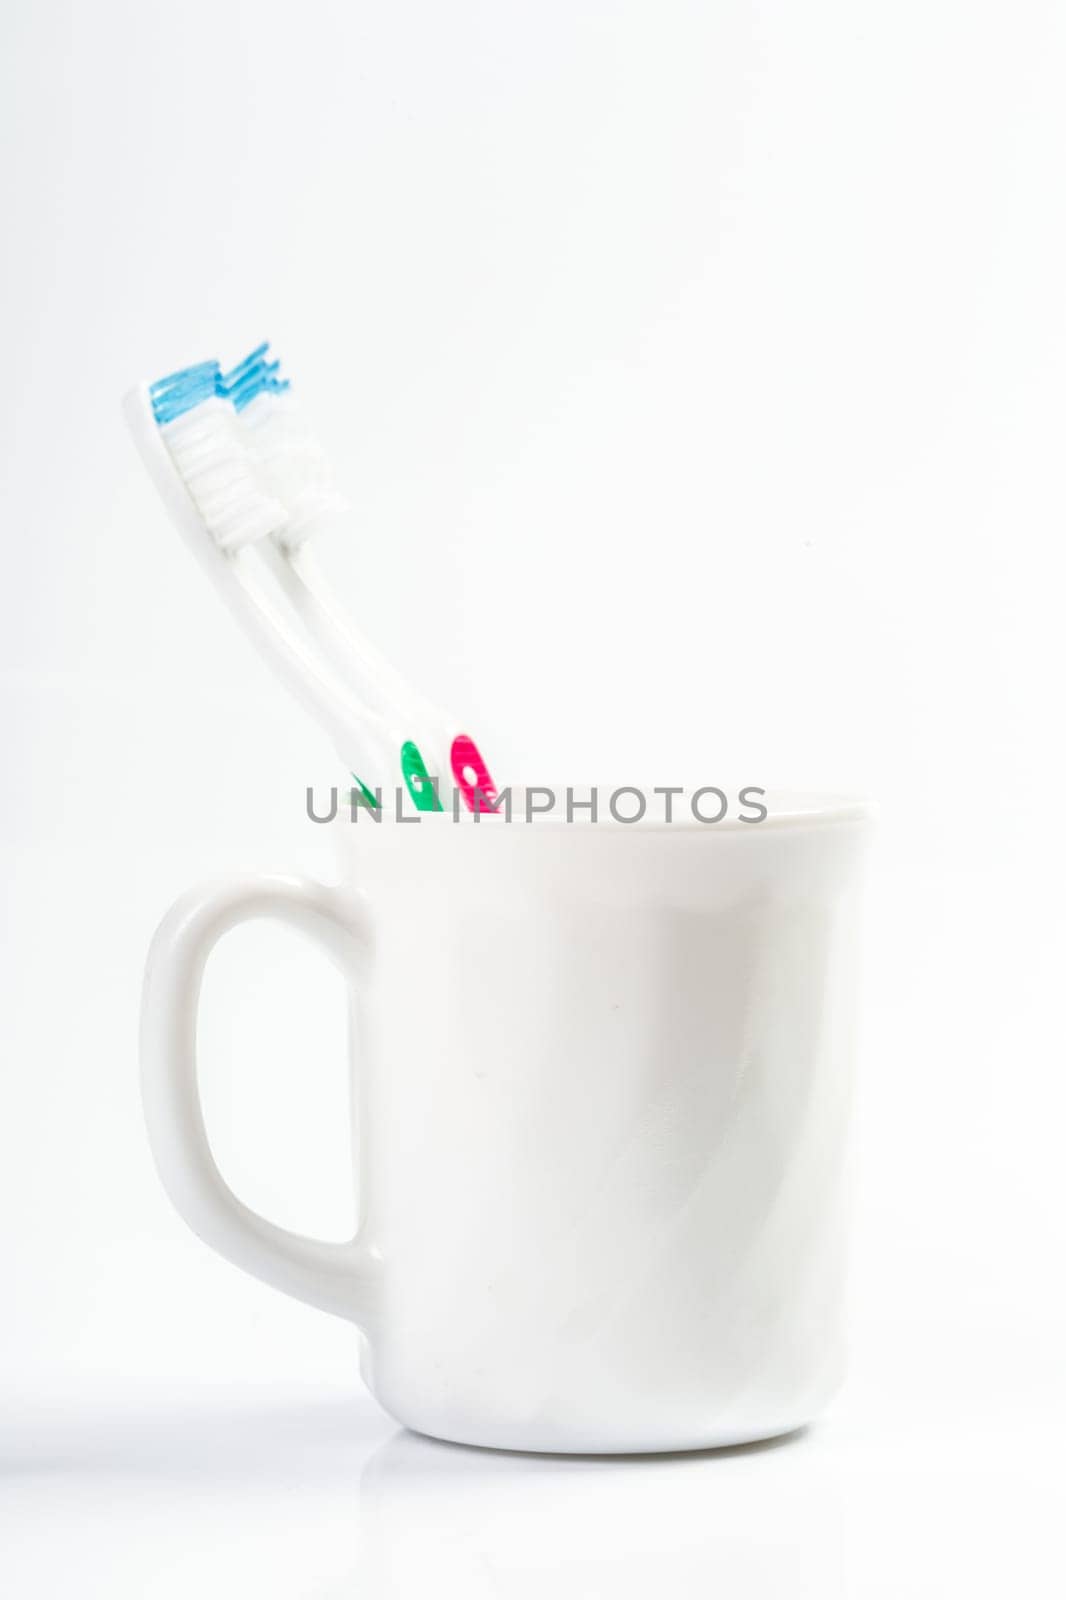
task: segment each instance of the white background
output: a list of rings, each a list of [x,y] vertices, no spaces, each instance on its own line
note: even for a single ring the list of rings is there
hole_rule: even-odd
[[[0,1575],[15,1596],[682,1595],[942,1596],[1058,1593],[1061,1445],[1063,1024],[1062,627],[1066,309],[1062,182],[1066,14],[1050,0],[558,1],[7,3],[0,38],[3,360],[2,799]],[[267,335],[287,361],[355,505],[350,531],[322,552],[353,615],[474,728],[502,781],[745,782],[862,790],[882,801],[881,843],[871,883],[851,1380],[824,1423],[779,1447],[658,1462],[547,1461],[455,1450],[397,1432],[358,1386],[352,1330],[244,1279],[199,1245],[166,1206],[141,1136],[134,1047],[141,959],[154,922],[188,880],[239,866],[330,870],[324,838],[302,818],[304,784],[335,777],[330,749],[253,660],[167,523],[122,429],[117,402],[128,385],[211,353],[229,361]],[[341,995],[315,953],[270,928],[246,930],[216,955],[202,1030],[208,1116],[223,1168],[245,1198],[288,1225],[341,1236],[349,1219]]]

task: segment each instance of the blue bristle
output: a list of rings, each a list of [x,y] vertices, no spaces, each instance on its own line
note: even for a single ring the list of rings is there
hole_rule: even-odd
[[[217,395],[230,401],[237,412],[242,411],[260,392],[281,393],[290,387],[289,380],[279,377],[280,361],[266,359],[270,344],[266,340],[250,352],[230,370],[223,374],[218,360],[205,361],[167,375],[150,385],[149,393],[157,425],[162,426],[185,414],[210,397]]]
[[[170,374],[151,384],[149,390],[155,420],[159,426],[176,419],[216,393],[220,374],[220,367],[218,361],[206,361]]]
[[[231,394],[237,393],[252,384],[260,383],[278,370],[280,363],[276,362],[270,363],[260,361],[250,366],[243,366],[236,375],[226,374],[221,378],[222,391]]]
[[[276,376],[280,364],[276,362],[263,364],[249,370],[236,385],[228,389],[229,396],[236,410],[241,411],[259,394],[274,387],[279,381]]]
[[[222,383],[227,388],[231,388],[240,381],[243,376],[248,370],[262,362],[269,348],[269,341],[265,341],[253,350],[228,372],[222,375]]]
[[[213,375],[219,371],[219,363],[214,360],[208,360],[164,376],[150,385],[150,393],[154,395],[192,379],[196,379],[206,375]]]
[[[231,370],[221,375],[219,380],[220,392],[229,399],[238,413],[262,392],[281,393],[289,387],[288,380],[279,378],[280,361],[269,361],[265,359],[269,346],[269,341],[258,346]]]

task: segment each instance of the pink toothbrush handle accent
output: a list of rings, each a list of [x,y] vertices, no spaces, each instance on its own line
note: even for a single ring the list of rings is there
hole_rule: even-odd
[[[496,787],[477,746],[469,736],[460,733],[454,740],[451,747],[451,764],[453,776],[467,806],[471,812],[487,813],[492,811],[497,797]]]

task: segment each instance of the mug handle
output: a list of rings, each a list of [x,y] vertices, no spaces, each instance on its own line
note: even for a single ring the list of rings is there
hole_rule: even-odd
[[[254,875],[215,882],[190,891],[173,904],[156,932],[147,960],[141,1014],[141,1084],[149,1141],[157,1170],[171,1202],[192,1231],[235,1265],[298,1299],[366,1326],[375,1297],[377,1262],[360,1237],[341,1243],[317,1240],[283,1229],[244,1205],[225,1183],[210,1151],[198,1087],[196,1039],[201,981],[209,954],[222,935],[241,922],[271,917],[290,924],[320,944],[345,975],[365,973],[372,945],[370,916],[361,898],[299,877]]]

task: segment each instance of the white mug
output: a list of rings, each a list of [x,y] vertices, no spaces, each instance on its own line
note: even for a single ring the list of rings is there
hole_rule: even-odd
[[[146,973],[142,1036],[144,1106],[154,1158],[171,1200],[194,1231],[233,1262],[285,1291],[353,1321],[363,1333],[364,1377],[386,1412],[415,1431],[463,1443],[548,1452],[662,1452],[733,1444],[789,1432],[815,1417],[840,1383],[859,870],[871,818],[860,802],[769,800],[766,820],[577,821],[421,814],[418,824],[342,814],[331,824],[341,849],[342,878],[335,888],[284,876],[243,878],[191,892],[173,907],[156,934]],[[359,1228],[351,1243],[325,1243],[287,1232],[247,1208],[226,1188],[209,1151],[196,1084],[195,1024],[201,975],[211,946],[234,923],[265,915],[291,922],[321,942],[351,983]]]

